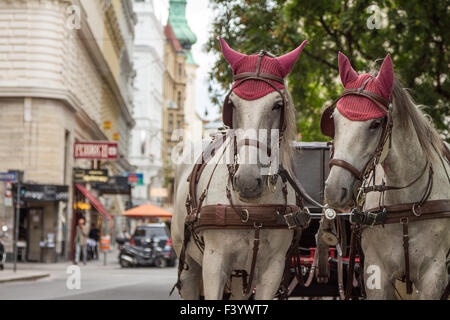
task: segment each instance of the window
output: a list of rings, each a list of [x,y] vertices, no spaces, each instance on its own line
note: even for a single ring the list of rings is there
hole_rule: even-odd
[[[181,76],[182,76],[183,72],[182,65],[181,63],[178,63],[178,75]]]
[[[169,121],[168,130],[170,134],[173,130],[173,114],[169,114]]]
[[[180,109],[182,106],[182,95],[181,91],[178,91],[177,98],[177,104]]]

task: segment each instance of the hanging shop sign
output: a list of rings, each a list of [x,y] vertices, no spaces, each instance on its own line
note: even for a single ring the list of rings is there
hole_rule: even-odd
[[[88,142],[75,142],[74,147],[74,159],[90,159],[94,160],[95,159],[99,160],[116,159],[118,158],[118,146],[117,142],[105,142],[92,141]]]
[[[91,207],[90,203],[81,202],[77,202],[75,203],[74,204],[74,209],[85,210],[90,210],[91,208]]]
[[[93,185],[93,187],[103,194],[129,194],[130,190],[130,187],[128,183],[128,178],[123,176],[114,176],[108,178],[108,182],[106,183],[100,183]]]
[[[74,183],[82,184],[83,183],[107,183],[108,181],[108,170],[106,169],[88,169],[74,168],[73,173],[73,179]]]
[[[69,191],[68,186],[51,185],[29,184],[21,184],[20,193],[21,191],[20,199],[24,202],[30,202],[35,201],[39,202],[44,201],[61,201],[68,202]],[[13,190],[17,190],[17,185],[15,185]]]
[[[128,172],[123,174],[128,177],[128,184],[134,186],[142,186],[144,185],[144,181],[143,173],[132,173]]]

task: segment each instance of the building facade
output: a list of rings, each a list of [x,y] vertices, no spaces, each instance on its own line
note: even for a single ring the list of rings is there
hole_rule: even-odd
[[[165,35],[166,39],[164,47],[164,63],[166,67],[164,74],[163,93],[164,99],[163,122],[163,161],[165,173],[165,186],[168,191],[168,202],[172,203],[174,180],[174,168],[172,164],[172,151],[182,138],[179,134],[184,125],[184,108],[186,92],[186,82],[185,63],[186,57],[180,44],[176,37],[170,24],[167,24],[165,28]]]
[[[135,0],[134,7],[138,20],[134,45],[134,63],[136,71],[134,94],[135,108],[133,114],[136,125],[132,132],[130,151],[130,162],[137,167],[137,171],[143,174],[143,185],[134,187],[133,192],[133,204],[140,204],[150,201],[154,203],[162,204],[163,198],[156,195],[154,191],[164,187],[164,174],[162,156],[162,128],[164,99],[163,98],[163,77],[165,68],[164,61],[164,28],[154,0],[141,1]]]
[[[168,21],[165,30],[166,41],[165,50],[165,57],[166,71],[164,79],[164,96],[165,100],[164,119],[164,130],[163,159],[165,167],[166,186],[168,190],[168,199],[169,203],[173,203],[174,181],[174,168],[172,162],[173,152],[178,152],[177,146],[181,146],[193,138],[201,139],[202,131],[202,121],[195,111],[195,91],[196,71],[198,67],[193,58],[191,51],[192,45],[196,43],[197,39],[187,23],[186,14],[186,0],[170,0]]]
[[[70,257],[73,248],[74,224],[79,213],[75,214],[73,199],[75,193],[73,181],[73,167],[90,168],[93,162],[86,160],[73,160],[74,141],[118,141],[119,159],[96,164],[108,170],[113,175],[134,169],[127,159],[130,132],[135,123],[131,115],[133,105],[131,88],[134,72],[131,60],[135,18],[133,13],[131,0],[86,0],[60,1],[22,0],[14,1],[0,0],[0,130],[0,171],[24,170],[24,182],[40,190],[43,195],[62,186],[67,188],[67,197],[40,197],[38,192],[30,193],[30,198],[21,204],[19,236],[22,258],[32,261],[52,261]],[[3,237],[7,252],[11,252],[14,224],[12,207],[6,207],[1,217],[8,230]],[[105,207],[115,201],[101,198]]]

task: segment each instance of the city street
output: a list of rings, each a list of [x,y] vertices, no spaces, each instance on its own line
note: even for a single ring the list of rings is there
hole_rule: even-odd
[[[80,264],[81,276],[81,289],[68,289],[66,283],[69,276],[66,272],[71,263],[44,264],[24,263],[18,264],[18,271],[37,271],[49,273],[49,277],[33,281],[24,281],[0,283],[0,300],[17,299],[38,299],[89,300],[116,299],[125,300],[129,299],[138,300],[153,300],[180,299],[176,290],[169,298],[169,292],[176,281],[177,273],[176,267],[162,269],[153,267],[121,269],[117,261],[117,255],[115,251],[108,256],[108,263],[104,267],[102,258],[97,261],[91,261],[85,266]],[[4,272],[9,272],[12,268],[12,264],[8,263]]]

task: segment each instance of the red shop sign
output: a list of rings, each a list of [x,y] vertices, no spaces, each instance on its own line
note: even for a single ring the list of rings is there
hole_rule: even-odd
[[[106,142],[92,141],[90,142],[75,142],[74,147],[74,159],[96,159],[100,160],[111,159],[118,159],[118,144],[114,142]]]

